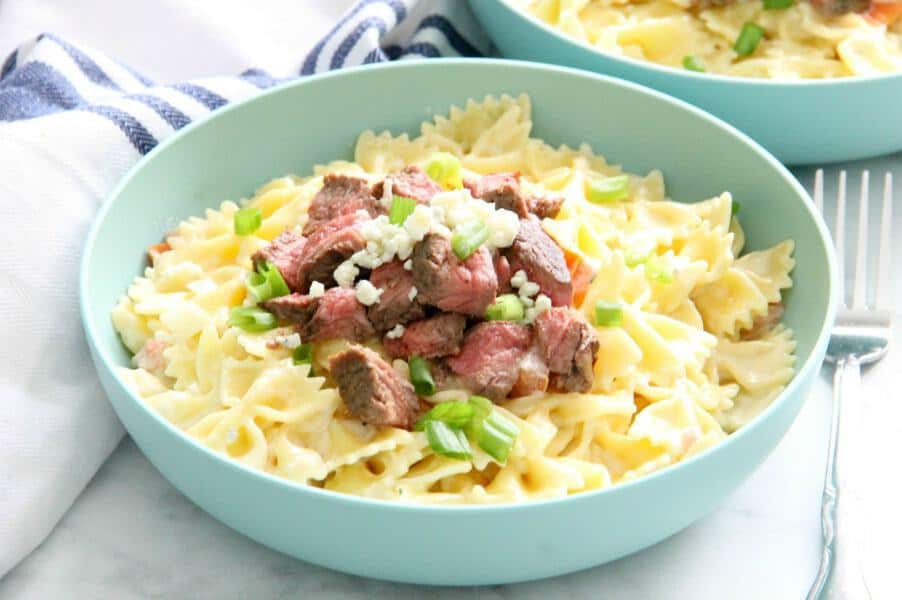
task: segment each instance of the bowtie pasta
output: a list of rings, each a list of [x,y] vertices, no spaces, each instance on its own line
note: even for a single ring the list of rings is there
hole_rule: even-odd
[[[778,322],[782,291],[791,286],[793,241],[762,250],[743,253],[744,238],[729,192],[691,205],[667,199],[661,172],[629,176],[629,200],[595,204],[585,197],[588,180],[624,174],[587,146],[556,148],[530,136],[532,121],[528,96],[476,100],[423,124],[417,138],[365,131],[358,138],[353,162],[340,161],[316,168],[311,176],[273,179],[240,205],[261,209],[262,225],[251,235],[236,236],[232,223],[239,204],[230,201],[179,224],[111,313],[115,327],[134,356],[134,368],[122,368],[121,374],[139,397],[192,438],[242,464],[302,484],[384,500],[440,504],[497,503],[566,496],[631,480],[703,452],[752,419],[774,399],[793,376],[794,348],[792,332]],[[557,217],[542,224],[568,255],[586,263],[596,274],[576,307],[590,317],[597,300],[621,303],[622,323],[597,329],[600,345],[592,390],[585,393],[538,393],[506,401],[498,409],[520,429],[515,446],[503,466],[477,450],[471,462],[433,454],[423,432],[365,425],[350,416],[327,373],[328,358],[348,345],[339,339],[314,344],[312,364],[294,364],[285,327],[255,334],[229,325],[229,309],[245,302],[252,256],[287,227],[305,224],[307,207],[328,173],[348,173],[374,181],[409,164],[421,163],[438,150],[458,156],[469,175],[517,171],[530,191],[561,194],[565,201]],[[668,278],[652,277],[647,269],[651,259],[671,266]]]
[[[880,74],[902,70],[902,23],[896,15],[902,13],[902,5],[892,0],[874,3],[868,13],[827,14],[807,1],[709,0],[507,0],[512,4],[555,27],[565,34],[606,53],[649,61],[672,67],[734,76],[792,80]],[[837,3],[836,10],[852,3]]]

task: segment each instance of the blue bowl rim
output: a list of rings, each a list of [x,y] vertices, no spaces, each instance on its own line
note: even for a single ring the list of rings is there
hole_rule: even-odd
[[[732,84],[751,87],[755,86],[795,88],[804,87],[829,87],[834,86],[873,83],[896,79],[902,84],[902,71],[872,75],[860,75],[819,79],[785,80],[734,76],[711,73],[701,73],[658,64],[653,62],[605,52],[588,44],[575,39],[561,32],[539,19],[513,6],[506,0],[470,0],[471,4],[479,2],[493,2],[509,13],[514,18],[528,23],[542,30],[562,43],[580,52],[587,52],[617,62],[626,64],[634,68],[664,76],[685,77],[699,81],[715,82],[723,84]]]
[[[228,105],[174,133],[136,163],[125,175],[103,202],[92,224],[83,248],[79,276],[79,299],[81,319],[89,345],[102,363],[96,369],[106,368],[129,398],[157,424],[175,435],[192,448],[240,475],[250,476],[257,484],[278,486],[284,490],[335,501],[347,508],[369,507],[375,509],[413,513],[530,510],[567,503],[572,504],[591,501],[603,495],[625,493],[654,480],[676,476],[695,463],[753,433],[791,396],[797,393],[802,381],[819,369],[822,363],[817,357],[824,354],[838,305],[837,263],[826,225],[817,213],[805,190],[784,166],[752,139],[731,125],[681,100],[631,82],[582,70],[539,63],[498,59],[445,58],[413,61],[402,61],[360,66],[323,73],[280,84],[251,97]],[[335,78],[352,77],[361,70],[412,70],[464,65],[469,68],[500,68],[561,74],[594,80],[601,85],[620,86],[676,106],[722,129],[765,159],[798,195],[815,225],[828,260],[829,280],[829,297],[826,318],[809,355],[787,386],[767,408],[752,421],[714,446],[696,455],[631,481],[618,483],[608,487],[563,497],[493,504],[445,505],[417,504],[361,497],[328,490],[285,479],[247,466],[205,446],[168,421],[139,398],[119,374],[116,362],[100,339],[92,321],[88,304],[88,275],[95,245],[108,213],[121,193],[152,158],[191,133],[195,129],[268,95],[282,93],[289,89]]]

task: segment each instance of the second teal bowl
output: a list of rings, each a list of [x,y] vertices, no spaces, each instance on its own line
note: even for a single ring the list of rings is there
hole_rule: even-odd
[[[796,416],[822,361],[836,304],[835,264],[825,228],[800,185],[781,165],[745,136],[697,109],[636,85],[570,69],[505,61],[431,60],[341,71],[297,81],[217,112],[211,118],[184,129],[154,150],[127,176],[104,205],[86,243],[80,282],[80,299],[87,338],[102,383],[120,419],[146,456],[185,495],[224,523],[262,543],[298,558],[339,570],[382,579],[435,584],[498,584],[571,572],[621,557],[672,535],[720,505],[773,450]],[[222,201],[246,196],[268,179],[287,173],[308,174],[315,164],[351,158],[358,133],[367,128],[415,134],[421,121],[474,97],[529,92],[533,106],[533,134],[555,145],[585,142],[632,173],[661,168],[674,199],[697,201],[730,189],[740,201],[751,250],[791,238],[796,240],[794,286],[787,296],[786,322],[797,333],[797,376],[762,415],[713,449],[636,481],[562,499],[493,506],[440,507],[374,501],[301,485],[246,467],[201,445],[162,418],[128,388],[117,370],[130,360],[112,325],[110,311],[135,276],[143,271],[145,250],[175,223]],[[688,139],[698,151],[685,152]]]
[[[544,62],[584,69],[636,82],[687,101],[720,117],[751,136],[785,164],[806,165],[858,159],[902,150],[902,73],[882,76],[845,78],[811,81],[779,81],[719,76],[669,68],[652,63],[605,53],[572,39],[537,19],[511,6],[504,0],[470,0],[470,6],[505,58]]]

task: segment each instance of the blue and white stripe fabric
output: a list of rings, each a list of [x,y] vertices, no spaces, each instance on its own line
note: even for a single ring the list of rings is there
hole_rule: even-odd
[[[0,578],[42,541],[121,439],[124,432],[101,391],[82,336],[76,295],[78,263],[83,241],[98,206],[132,165],[175,131],[229,103],[249,97],[284,80],[344,67],[398,59],[417,59],[441,56],[480,56],[489,52],[489,44],[463,0],[361,0],[304,56],[299,56],[292,77],[276,78],[262,69],[174,84],[159,84],[114,59],[52,34],[44,34],[16,48],[0,66],[0,222],[5,223],[0,264],[0,316],[4,325],[0,356],[0,397],[3,401],[0,436],[5,458],[0,463]]]
[[[250,69],[236,76],[220,77],[170,85],[157,85],[139,72],[103,55],[50,34],[43,34],[13,50],[0,67],[0,122],[34,118],[63,111],[92,114],[111,122],[124,135],[139,154],[145,154],[172,132],[230,102],[242,99],[282,81],[259,68]],[[479,57],[488,53],[488,42],[463,0],[360,0],[299,63],[297,73],[301,76],[352,66],[400,59],[456,56]]]

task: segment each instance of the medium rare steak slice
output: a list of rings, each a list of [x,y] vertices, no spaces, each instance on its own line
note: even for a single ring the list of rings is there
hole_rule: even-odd
[[[314,197],[308,210],[308,220],[303,230],[304,236],[310,236],[322,225],[342,215],[353,213],[359,210],[364,210],[372,219],[385,211],[378,200],[371,192],[368,182],[361,178],[339,174],[327,174],[323,180],[323,186]]]
[[[548,389],[549,381],[549,369],[545,361],[543,352],[534,340],[529,349],[520,360],[518,377],[510,393],[511,397],[527,396],[536,392],[544,392]]]
[[[421,302],[435,306],[447,312],[455,312],[480,317],[484,316],[485,310],[494,300],[498,285],[497,278],[491,255],[484,245],[464,261],[460,261],[452,251],[450,241],[439,234],[429,234],[415,246],[412,256],[412,268],[414,283],[418,291],[418,297]]]
[[[428,204],[435,195],[442,191],[442,188],[421,169],[411,164],[399,172],[387,175],[383,181],[376,183],[373,189],[373,195],[378,198],[383,198],[385,181],[389,181],[391,185],[391,192],[393,196],[399,196],[413,199],[422,204]]]
[[[533,196],[528,199],[528,207],[530,212],[540,219],[549,218],[555,218],[559,212],[564,200],[563,196]]]
[[[475,394],[483,395],[495,401],[505,399],[519,379],[521,361],[531,345],[532,332],[529,326],[506,321],[487,321],[478,324],[468,331],[458,354],[445,359],[446,363],[454,373],[460,377],[466,387]]]
[[[484,176],[477,180],[465,180],[464,185],[470,192],[472,196],[494,204],[496,208],[509,210],[515,213],[521,218],[529,217],[529,208],[527,198],[520,192],[519,173],[497,173]]]
[[[293,291],[299,291],[297,279],[300,264],[303,260],[304,252],[307,242],[306,238],[286,229],[267,246],[253,255],[252,259],[255,265],[262,262],[268,262],[276,266],[289,288]]]
[[[339,288],[329,288],[319,300],[317,308],[311,319],[306,324],[299,324],[298,330],[303,341],[313,341],[338,338],[358,341],[362,341],[375,336],[376,332],[368,320],[365,307],[357,300],[355,291],[351,289]]]
[[[412,385],[401,377],[393,368],[374,351],[358,345],[352,345],[347,349],[332,357],[329,362],[331,375],[337,383],[340,395],[349,411],[363,422],[372,425],[397,427],[409,430],[414,426],[419,410],[419,401]]]
[[[600,347],[598,336],[593,327],[586,322],[582,315],[571,309],[559,307],[545,312],[537,317],[534,324],[538,343],[551,372],[551,388],[567,392],[586,392],[591,389],[594,377],[594,363]]]
[[[380,266],[373,270],[369,278],[371,284],[377,288],[383,290],[378,302],[368,307],[368,318],[377,331],[384,332],[399,324],[404,324],[415,319],[421,318],[424,314],[423,308],[416,296],[411,298],[414,285],[413,273],[403,268],[403,263],[397,260]]]
[[[297,293],[293,293],[288,295],[274,298],[261,303],[261,306],[275,315],[278,320],[284,322],[290,322],[296,324],[307,324],[312,318],[318,307],[319,303],[319,298],[315,298],[311,296]]]
[[[524,270],[529,280],[539,285],[541,292],[549,297],[554,306],[569,306],[572,301],[572,285],[571,278],[562,249],[557,244],[542,228],[540,223],[536,218],[520,219],[520,228],[512,246],[504,253],[510,262],[511,270],[515,273],[519,270]]]
[[[442,313],[432,317],[411,322],[405,327],[404,332],[399,338],[384,338],[384,345],[386,352],[394,358],[402,358],[407,359],[414,355],[424,358],[436,358],[459,353],[467,318],[462,315],[453,313]]]
[[[306,291],[312,281],[319,281],[327,287],[335,283],[333,272],[343,261],[366,246],[366,241],[361,232],[361,224],[371,219],[366,213],[360,211],[342,215],[320,226],[307,240],[295,279],[298,291]]]

